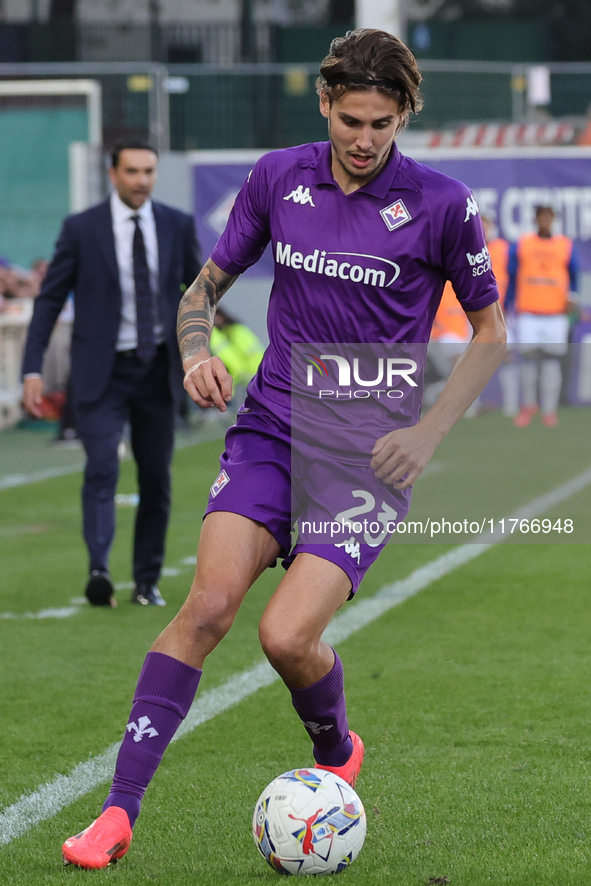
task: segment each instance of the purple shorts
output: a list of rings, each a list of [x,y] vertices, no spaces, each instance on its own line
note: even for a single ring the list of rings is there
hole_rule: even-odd
[[[294,443],[286,429],[269,414],[239,414],[236,424],[226,433],[225,450],[220,459],[220,473],[211,488],[206,513],[225,511],[239,514],[265,525],[280,545],[285,569],[300,552],[309,552],[338,565],[348,576],[352,585],[351,596],[355,593],[367,570],[377,558],[393,532],[395,523],[405,518],[410,504],[410,491],[394,490],[375,477],[368,464],[350,464],[317,447]]]

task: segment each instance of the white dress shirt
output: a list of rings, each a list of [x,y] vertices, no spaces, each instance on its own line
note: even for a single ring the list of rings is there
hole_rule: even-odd
[[[137,332],[135,286],[133,268],[133,238],[135,229],[134,216],[139,215],[139,225],[143,235],[153,297],[155,325],[155,341],[160,344],[164,339],[163,328],[158,317],[157,306],[157,296],[159,288],[158,266],[158,245],[152,204],[149,199],[136,211],[127,206],[114,190],[110,199],[114,239],[122,298],[121,319],[117,344],[117,351],[129,350],[137,347]]]

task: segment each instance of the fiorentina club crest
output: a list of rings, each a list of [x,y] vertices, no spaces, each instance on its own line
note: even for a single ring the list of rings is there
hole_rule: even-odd
[[[211,487],[210,490],[211,496],[215,498],[222,489],[230,482],[230,478],[224,469],[222,470]]]
[[[398,200],[393,203],[379,212],[390,231],[391,231],[410,221],[412,217],[406,207],[402,200]]]

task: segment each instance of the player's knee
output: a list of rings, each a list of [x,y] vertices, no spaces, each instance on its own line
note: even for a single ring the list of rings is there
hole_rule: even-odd
[[[262,649],[271,665],[280,673],[288,669],[292,671],[305,663],[310,651],[310,644],[306,636],[290,625],[277,626],[268,622],[263,619],[259,627],[259,637]]]
[[[230,629],[237,611],[237,606],[232,595],[219,586],[209,586],[196,592],[192,592],[179,613],[179,618],[184,624],[184,631],[192,635],[197,643],[206,638],[214,645],[222,639]]]

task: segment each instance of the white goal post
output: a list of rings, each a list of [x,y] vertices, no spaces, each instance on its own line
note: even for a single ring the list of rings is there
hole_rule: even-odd
[[[34,99],[36,97],[81,96],[85,101],[87,117],[87,139],[83,142],[72,142],[68,149],[69,171],[69,209],[73,212],[82,210],[92,203],[96,197],[96,161],[102,145],[102,88],[99,82],[88,79],[54,79],[50,80],[0,80],[0,97],[25,97]]]
[[[12,79],[0,79],[0,120],[3,124],[3,144],[0,148],[1,188],[3,212],[0,222],[0,252],[11,264],[28,268],[36,255],[48,257],[64,214],[85,208],[101,196],[102,145],[102,88],[100,82],[86,78],[70,79]],[[15,299],[0,316],[0,429],[15,423],[21,415],[20,361],[32,306],[29,299]],[[60,114],[63,96],[63,108],[79,108],[81,119],[69,125]]]
[[[48,96],[85,96],[88,118],[88,143],[100,146],[102,139],[102,89],[99,82],[88,79],[25,80],[0,80],[0,96],[23,97]]]

